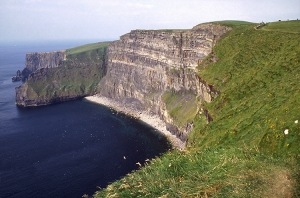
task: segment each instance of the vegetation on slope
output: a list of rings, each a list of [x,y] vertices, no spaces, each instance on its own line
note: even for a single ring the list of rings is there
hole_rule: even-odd
[[[92,94],[96,92],[97,86],[99,82],[106,73],[106,67],[105,63],[106,55],[106,50],[108,46],[108,43],[96,43],[82,46],[66,50],[67,56],[67,60],[63,61],[59,67],[55,68],[47,69],[43,69],[36,71],[33,78],[28,78],[27,82],[28,88],[28,99],[39,99],[46,100],[65,97],[83,96]]]
[[[108,47],[109,42],[101,42],[97,43],[87,44],[85,45],[76,47],[69,49],[66,50],[68,60],[69,59],[76,58],[76,56],[77,56],[83,53],[84,54],[89,54],[97,52],[100,56],[100,54],[102,55],[106,53],[107,45]],[[90,57],[92,56],[87,56]]]
[[[204,116],[198,113],[194,120],[195,127],[189,138],[188,145],[185,151],[171,151],[158,158],[154,159],[144,167],[111,184],[105,189],[96,193],[94,197],[300,197],[300,121],[300,100],[300,35],[299,31],[300,21],[270,23],[265,27],[258,30],[254,29],[255,24],[249,24],[227,21],[218,23],[229,25],[234,28],[214,47],[214,53],[219,61],[200,68],[199,75],[205,80],[216,87],[221,93],[211,104],[204,104],[214,119],[211,123],[207,124]],[[297,28],[287,28],[291,22]],[[210,62],[208,57],[205,62]]]
[[[187,124],[192,122],[194,118],[197,113],[197,99],[196,95],[191,92],[187,91],[180,91],[170,90],[172,91],[167,91],[163,94],[162,99],[165,103],[169,114],[172,118],[174,122],[174,124],[180,128],[184,128]]]

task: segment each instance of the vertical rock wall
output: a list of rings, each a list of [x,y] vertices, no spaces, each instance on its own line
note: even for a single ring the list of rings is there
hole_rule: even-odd
[[[66,54],[65,50],[60,50],[62,51],[46,52],[40,52],[30,53],[26,54],[26,64],[25,68],[21,71],[17,71],[17,75],[16,76],[12,78],[12,81],[16,81],[21,80],[25,81],[29,75],[39,69],[44,68],[53,68],[58,67],[61,62],[61,61],[66,60]]]
[[[162,99],[162,95],[167,91],[171,91],[178,92],[184,90],[194,94],[198,96],[199,100],[211,101],[210,93],[215,90],[202,80],[196,76],[196,68],[201,61],[211,52],[213,47],[223,34],[227,32],[230,28],[212,24],[201,24],[188,31],[172,30],[174,31],[146,30],[134,30],[120,37],[120,40],[114,42],[109,45],[108,52],[108,59],[107,74],[101,81],[99,85],[100,89],[100,95],[110,98],[118,100],[126,105],[130,105],[135,104],[135,108],[159,115],[162,119],[168,123],[170,131],[174,133],[184,141],[191,127],[179,128],[174,124],[172,119],[167,110],[166,105]]]
[[[51,68],[58,67],[58,66],[62,60],[66,60],[66,55],[65,50],[63,50],[61,51],[48,52],[30,53],[26,54],[26,67],[29,71],[33,72],[41,68]]]

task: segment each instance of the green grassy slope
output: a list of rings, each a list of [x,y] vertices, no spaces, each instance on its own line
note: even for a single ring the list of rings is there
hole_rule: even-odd
[[[69,49],[66,50],[67,54],[68,59],[69,58],[73,56],[75,56],[81,53],[84,53],[89,51],[90,52],[95,50],[97,51],[102,50],[103,53],[103,50],[107,48],[108,42],[98,42],[100,43],[96,43],[88,44],[76,47]]]
[[[187,147],[185,151],[171,151],[158,158],[154,159],[139,170],[129,174],[122,179],[113,183],[103,190],[95,193],[94,197],[279,197],[300,197],[300,72],[300,33],[289,30],[287,22],[282,22],[272,29],[272,23],[258,30],[254,29],[255,24],[249,24],[224,21],[226,22],[215,22],[228,25],[234,28],[215,46],[214,51],[219,61],[200,68],[199,74],[203,79],[216,87],[221,93],[211,104],[203,104],[215,120],[207,125],[203,115],[197,114],[194,120],[195,127],[189,138]],[[300,28],[300,22],[296,21],[295,26]],[[285,28],[286,32],[277,30]],[[283,134],[287,128],[288,134]],[[209,58],[203,61],[209,62]]]
[[[27,82],[29,88],[27,93],[29,99],[35,99],[50,100],[50,99],[73,96],[83,96],[95,93],[99,82],[105,74],[106,70],[105,63],[106,50],[108,46],[108,43],[98,43],[81,46],[74,48],[66,50],[67,56],[67,60],[62,62],[61,67],[53,68],[42,71],[43,72],[39,77],[28,79]]]
[[[187,124],[192,122],[194,118],[197,113],[197,99],[196,95],[188,91],[182,91],[176,92],[173,90],[169,91],[167,91],[163,94],[162,99],[165,103],[169,114],[172,118],[175,125],[181,128],[185,127]]]

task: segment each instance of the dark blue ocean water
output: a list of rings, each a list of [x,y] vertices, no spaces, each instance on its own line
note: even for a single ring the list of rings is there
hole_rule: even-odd
[[[138,168],[137,161],[142,163],[148,158],[152,158],[161,154],[170,148],[165,138],[155,133],[152,128],[136,120],[122,114],[118,114],[106,107],[82,100],[67,102],[53,105],[38,107],[23,108],[15,106],[15,95],[14,88],[22,82],[11,82],[11,78],[18,69],[23,69],[25,65],[25,53],[32,52],[51,51],[69,48],[83,44],[88,41],[69,41],[64,42],[4,43],[0,44],[0,198],[13,197],[71,197],[80,197],[84,194],[92,195],[97,190],[97,186],[103,187],[117,179]]]

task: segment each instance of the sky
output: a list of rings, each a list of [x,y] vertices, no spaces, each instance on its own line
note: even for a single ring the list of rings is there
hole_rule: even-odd
[[[290,20],[300,18],[300,0],[126,0],[31,0],[0,0],[0,41],[39,40],[87,39],[114,40],[134,29],[189,29],[198,24],[205,22],[224,20],[240,20],[254,22],[258,23],[262,21],[267,22],[282,20]]]

